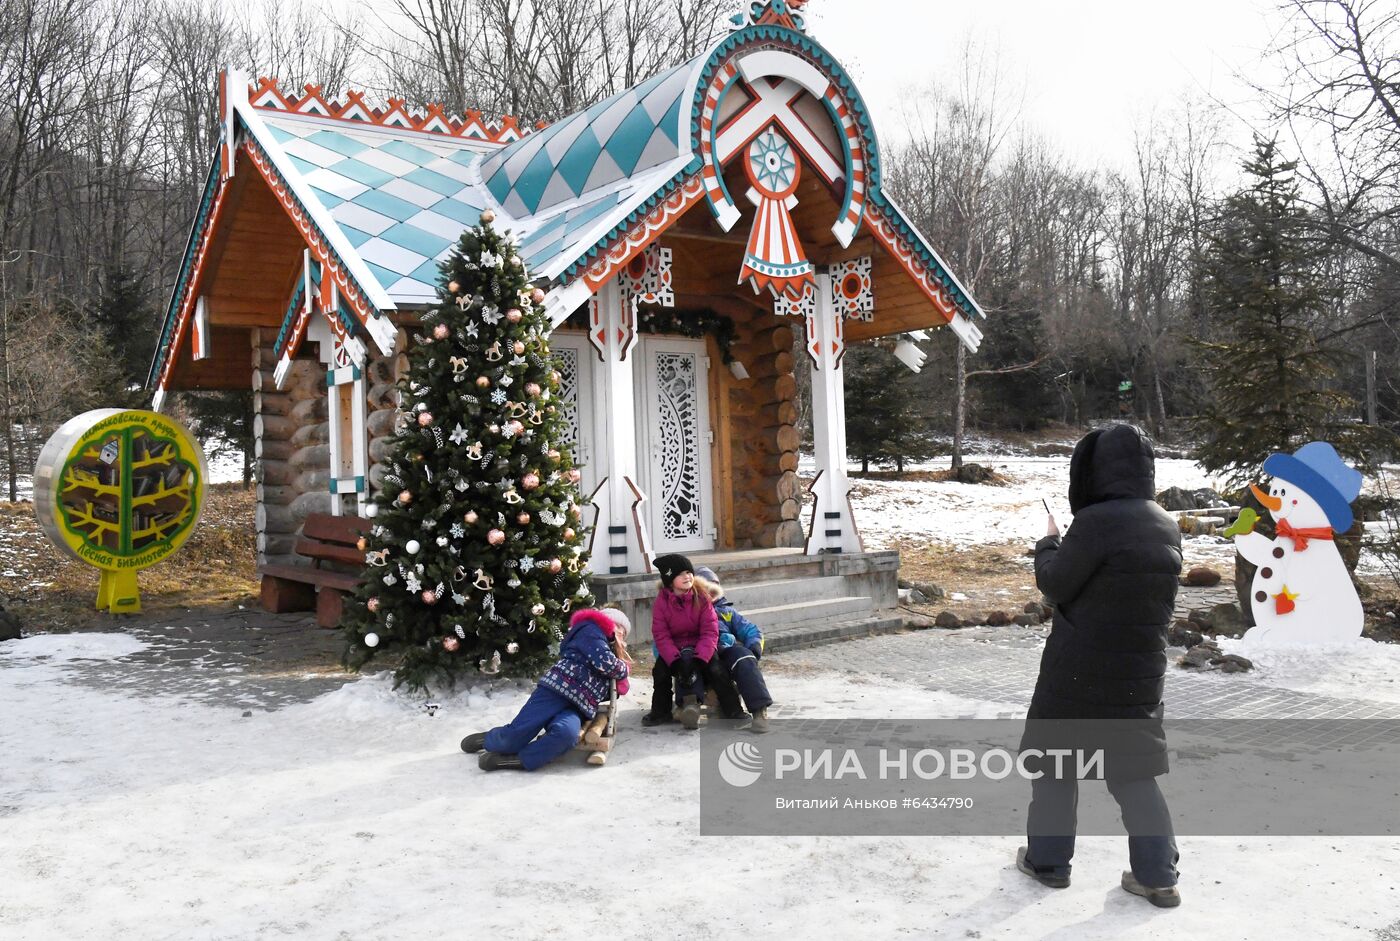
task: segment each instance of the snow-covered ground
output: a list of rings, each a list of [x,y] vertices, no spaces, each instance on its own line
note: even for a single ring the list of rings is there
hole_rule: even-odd
[[[365,677],[307,703],[265,713],[110,690],[91,680],[94,663],[139,653],[141,640],[117,635],[37,637],[0,646],[0,834],[0,936],[18,939],[536,937],[848,937],[1121,939],[1171,937],[1198,939],[1371,938],[1400,919],[1400,897],[1391,880],[1400,852],[1391,839],[1182,837],[1183,908],[1162,912],[1116,888],[1127,855],[1124,838],[1081,838],[1071,888],[1057,892],[1037,886],[1010,866],[1019,838],[702,838],[697,835],[698,775],[696,738],[674,728],[644,732],[637,727],[646,684],[624,702],[622,738],[607,767],[590,769],[573,760],[534,775],[480,772],[456,744],[462,735],[509,719],[526,694],[512,687],[445,697],[431,716],[420,701],[394,693],[383,676]],[[833,717],[1015,716],[1019,705],[965,699],[906,685],[829,674],[781,678],[783,696],[790,701],[827,703]]]

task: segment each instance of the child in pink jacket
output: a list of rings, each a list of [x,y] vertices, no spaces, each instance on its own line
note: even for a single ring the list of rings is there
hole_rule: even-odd
[[[711,675],[719,666],[716,656],[719,634],[717,617],[708,596],[695,585],[694,569],[687,557],[668,553],[653,560],[662,585],[652,607],[652,631],[656,654],[652,707],[642,724],[650,726],[673,721],[670,692],[674,681],[677,702],[680,706],[680,720],[687,729],[698,729],[701,702],[705,694],[707,677],[714,684],[717,678]]]

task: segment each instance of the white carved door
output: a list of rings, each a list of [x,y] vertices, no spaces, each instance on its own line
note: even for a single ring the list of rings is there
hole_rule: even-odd
[[[638,469],[646,477],[641,486],[646,495],[653,553],[711,550],[715,545],[710,457],[710,422],[708,410],[708,359],[704,341],[679,338],[643,336],[636,349],[638,376]]]
[[[593,493],[605,473],[597,466],[594,421],[596,409],[594,401],[593,370],[596,355],[583,334],[556,332],[549,337],[550,350],[562,379],[555,403],[565,420],[565,442],[572,451],[574,462],[582,474],[580,489],[583,499]]]

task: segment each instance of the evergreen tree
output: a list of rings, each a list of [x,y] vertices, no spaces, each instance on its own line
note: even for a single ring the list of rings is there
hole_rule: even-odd
[[[128,386],[131,404],[134,408],[141,397],[139,387],[146,375],[154,350],[159,314],[146,305],[144,284],[121,267],[106,271],[102,294],[95,309],[95,319],[115,355],[118,367]]]
[[[1356,405],[1333,384],[1346,356],[1325,338],[1334,304],[1322,280],[1327,249],[1309,236],[1315,229],[1298,200],[1293,163],[1282,159],[1275,141],[1256,139],[1254,152],[1243,167],[1253,182],[1226,200],[1207,245],[1204,298],[1217,326],[1213,341],[1195,341],[1204,354],[1204,371],[1211,395],[1194,425],[1202,441],[1196,456],[1204,469],[1226,473],[1236,485],[1255,477],[1269,453],[1292,450],[1310,440],[1329,440],[1342,454],[1362,460],[1368,447],[1364,430],[1349,419]]]
[[[530,676],[549,664],[573,608],[593,603],[584,578],[586,540],[577,494],[578,473],[563,442],[565,419],[551,401],[561,382],[549,352],[542,291],[530,289],[526,271],[512,241],[495,232],[489,211],[478,226],[467,230],[441,268],[440,303],[426,314],[409,348],[409,372],[399,383],[401,422],[384,463],[383,486],[366,510],[374,525],[361,544],[366,554],[365,580],[346,611],[347,665],[358,669],[383,646],[402,654],[395,681],[418,690],[437,677],[451,681],[468,672]]]
[[[926,460],[934,455],[934,449],[922,400],[916,391],[915,375],[887,351],[870,342],[850,344],[843,361],[848,456],[861,460],[863,473],[868,473],[871,464],[893,464],[902,473],[906,462]]]

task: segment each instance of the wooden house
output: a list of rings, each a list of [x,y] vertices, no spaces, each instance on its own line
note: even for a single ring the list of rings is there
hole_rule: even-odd
[[[599,595],[633,606],[656,590],[648,559],[668,550],[704,556],[736,583],[808,582],[748,598],[750,606],[792,595],[792,623],[859,621],[893,609],[896,560],[892,553],[864,553],[847,497],[842,356],[849,341],[946,327],[972,350],[979,345],[981,310],[882,186],[880,142],[859,92],[839,63],[805,31],[798,1],[748,3],[734,30],[697,57],[542,129],[410,106],[396,98],[379,104],[352,90],[333,98],[314,85],[298,93],[228,70],[219,77],[222,134],[162,330],[149,381],[157,410],[170,390],[249,388],[255,393],[259,561],[296,562],[292,543],[309,512],[356,513],[379,480],[379,460],[393,428],[405,332],[435,299],[438,261],[485,209],[516,236],[533,278],[546,292],[584,488],[598,510],[590,563]],[[811,371],[816,507],[804,528],[798,478],[797,369]],[[800,611],[822,595],[868,603]]]

